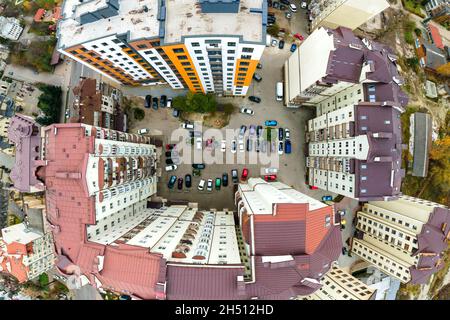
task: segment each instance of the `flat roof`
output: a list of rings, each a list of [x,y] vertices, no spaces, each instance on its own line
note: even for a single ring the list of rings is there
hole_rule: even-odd
[[[65,0],[63,8],[63,16],[58,25],[59,48],[69,47],[113,35],[129,32],[131,40],[158,36],[159,32],[159,21],[157,20],[158,8],[158,0],[141,0],[137,1],[123,0],[119,0],[119,8],[118,15],[88,23],[80,25],[80,17],[84,14],[96,11],[106,5],[107,0],[93,0],[80,3],[79,0]]]
[[[21,223],[2,229],[2,236],[5,243],[9,244],[15,242],[25,245],[43,236],[42,234],[26,226],[25,223]]]
[[[250,12],[250,9],[258,9],[262,10],[263,0],[240,0],[240,8],[238,13],[202,13],[200,4],[195,1],[166,0],[167,11],[166,24],[165,43],[181,42],[181,36],[192,36],[223,35],[242,36],[244,41],[253,42],[263,42],[263,17],[261,12]]]

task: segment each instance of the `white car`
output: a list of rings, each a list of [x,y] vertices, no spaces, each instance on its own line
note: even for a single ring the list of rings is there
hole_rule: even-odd
[[[236,153],[237,149],[237,144],[236,140],[233,140],[231,143],[231,151],[232,153]]]
[[[199,183],[198,188],[199,191],[203,191],[204,189],[205,184],[205,180],[203,179],[201,179]]]
[[[138,134],[144,135],[142,134],[148,134],[149,133],[149,129],[145,128],[143,129],[138,130]]]
[[[167,108],[171,108],[172,106],[172,98],[169,98],[167,101]]]
[[[202,150],[202,138],[197,138],[196,141],[196,149],[198,150]]]
[[[207,191],[211,192],[213,187],[213,181],[212,179],[208,179],[207,184]]]
[[[184,122],[186,123],[182,123],[181,126],[183,129],[194,129],[194,124],[188,123],[190,122]]]
[[[278,45],[278,40],[276,39],[272,39],[271,44],[274,48],[275,47]]]
[[[283,155],[284,151],[284,143],[281,141],[279,141],[278,146],[278,153],[279,155]]]
[[[286,140],[290,140],[290,131],[287,127],[285,130],[285,138]]]
[[[276,168],[266,168],[265,170],[265,174],[276,174],[278,173],[278,169]]]
[[[297,8],[295,4],[291,3],[289,6],[289,9],[293,12],[297,12]]]
[[[253,115],[254,115],[254,111],[252,109],[243,107],[240,109],[240,113],[244,114]]]
[[[221,143],[221,152],[226,152],[226,140],[222,140]]]
[[[165,167],[165,171],[168,172],[176,170],[178,167],[177,165],[170,165]]]
[[[239,140],[239,150],[240,152],[244,152],[245,151],[244,142],[243,140]]]
[[[307,7],[307,2],[306,1],[302,1],[300,6],[301,6],[302,9],[306,9]]]

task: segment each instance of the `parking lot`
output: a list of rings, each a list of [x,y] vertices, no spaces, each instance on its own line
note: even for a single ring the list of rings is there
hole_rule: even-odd
[[[280,102],[276,100],[275,93],[276,83],[283,80],[283,65],[290,53],[290,44],[281,49],[274,47],[267,47],[261,60],[262,68],[257,70],[258,74],[262,76],[262,82],[253,81],[246,98],[218,98],[218,102],[231,102],[240,108],[244,106],[253,109],[255,114],[251,116],[238,113],[233,114],[229,125],[222,129],[239,129],[243,124],[250,128],[250,125],[264,125],[265,120],[276,120],[280,128],[289,128],[292,142],[292,153],[280,155],[279,162],[278,180],[316,198],[320,198],[326,193],[320,190],[309,190],[305,184],[305,164],[304,143],[305,125],[307,121],[315,116],[315,111],[311,109],[288,109]],[[225,208],[234,209],[233,190],[233,184],[231,180],[231,170],[237,168],[240,176],[244,167],[249,169],[249,177],[261,177],[261,168],[267,168],[267,165],[243,163],[207,165],[205,169],[201,171],[201,177],[193,177],[192,186],[189,190],[183,184],[183,190],[177,190],[177,182],[172,190],[167,185],[171,176],[175,175],[184,179],[186,174],[192,174],[192,163],[179,165],[177,170],[173,172],[164,172],[165,162],[164,150],[161,160],[161,165],[163,173],[158,185],[158,194],[164,198],[175,201],[179,200],[199,203],[200,208],[214,208],[219,210]],[[135,130],[147,127],[160,136],[165,144],[173,142],[169,140],[173,130],[180,128],[180,120],[172,116],[172,109],[161,109],[157,110],[145,109],[146,115],[145,119],[135,124],[131,129]],[[214,190],[210,192],[196,190],[200,179],[213,179],[221,177],[223,173],[228,173],[230,182],[228,187],[222,187],[220,191]],[[307,27],[307,23],[304,10],[299,9],[288,22],[292,25],[291,32],[305,34]],[[260,104],[248,101],[248,96],[259,96],[262,100]],[[179,91],[169,92],[167,90],[163,92],[170,98],[180,94]],[[227,140],[227,151],[229,154],[232,137]],[[158,95],[158,88],[154,93],[151,88],[146,94]],[[221,152],[219,144],[216,151]]]

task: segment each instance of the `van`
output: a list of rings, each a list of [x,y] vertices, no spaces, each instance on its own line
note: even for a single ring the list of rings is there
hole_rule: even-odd
[[[266,47],[270,47],[271,46],[271,42],[272,40],[271,35],[267,34],[266,37]]]
[[[283,99],[283,84],[282,82],[278,82],[276,85],[276,100],[278,101],[282,101]]]
[[[138,130],[138,134],[144,135],[142,134],[148,134],[149,133],[149,129],[145,128],[143,129]]]

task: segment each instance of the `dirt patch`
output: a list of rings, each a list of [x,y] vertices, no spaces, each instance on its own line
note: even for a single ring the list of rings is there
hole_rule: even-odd
[[[204,117],[204,126],[214,128],[220,129],[228,125],[230,121],[231,115],[227,114],[223,112],[215,112],[217,113],[210,114]]]

